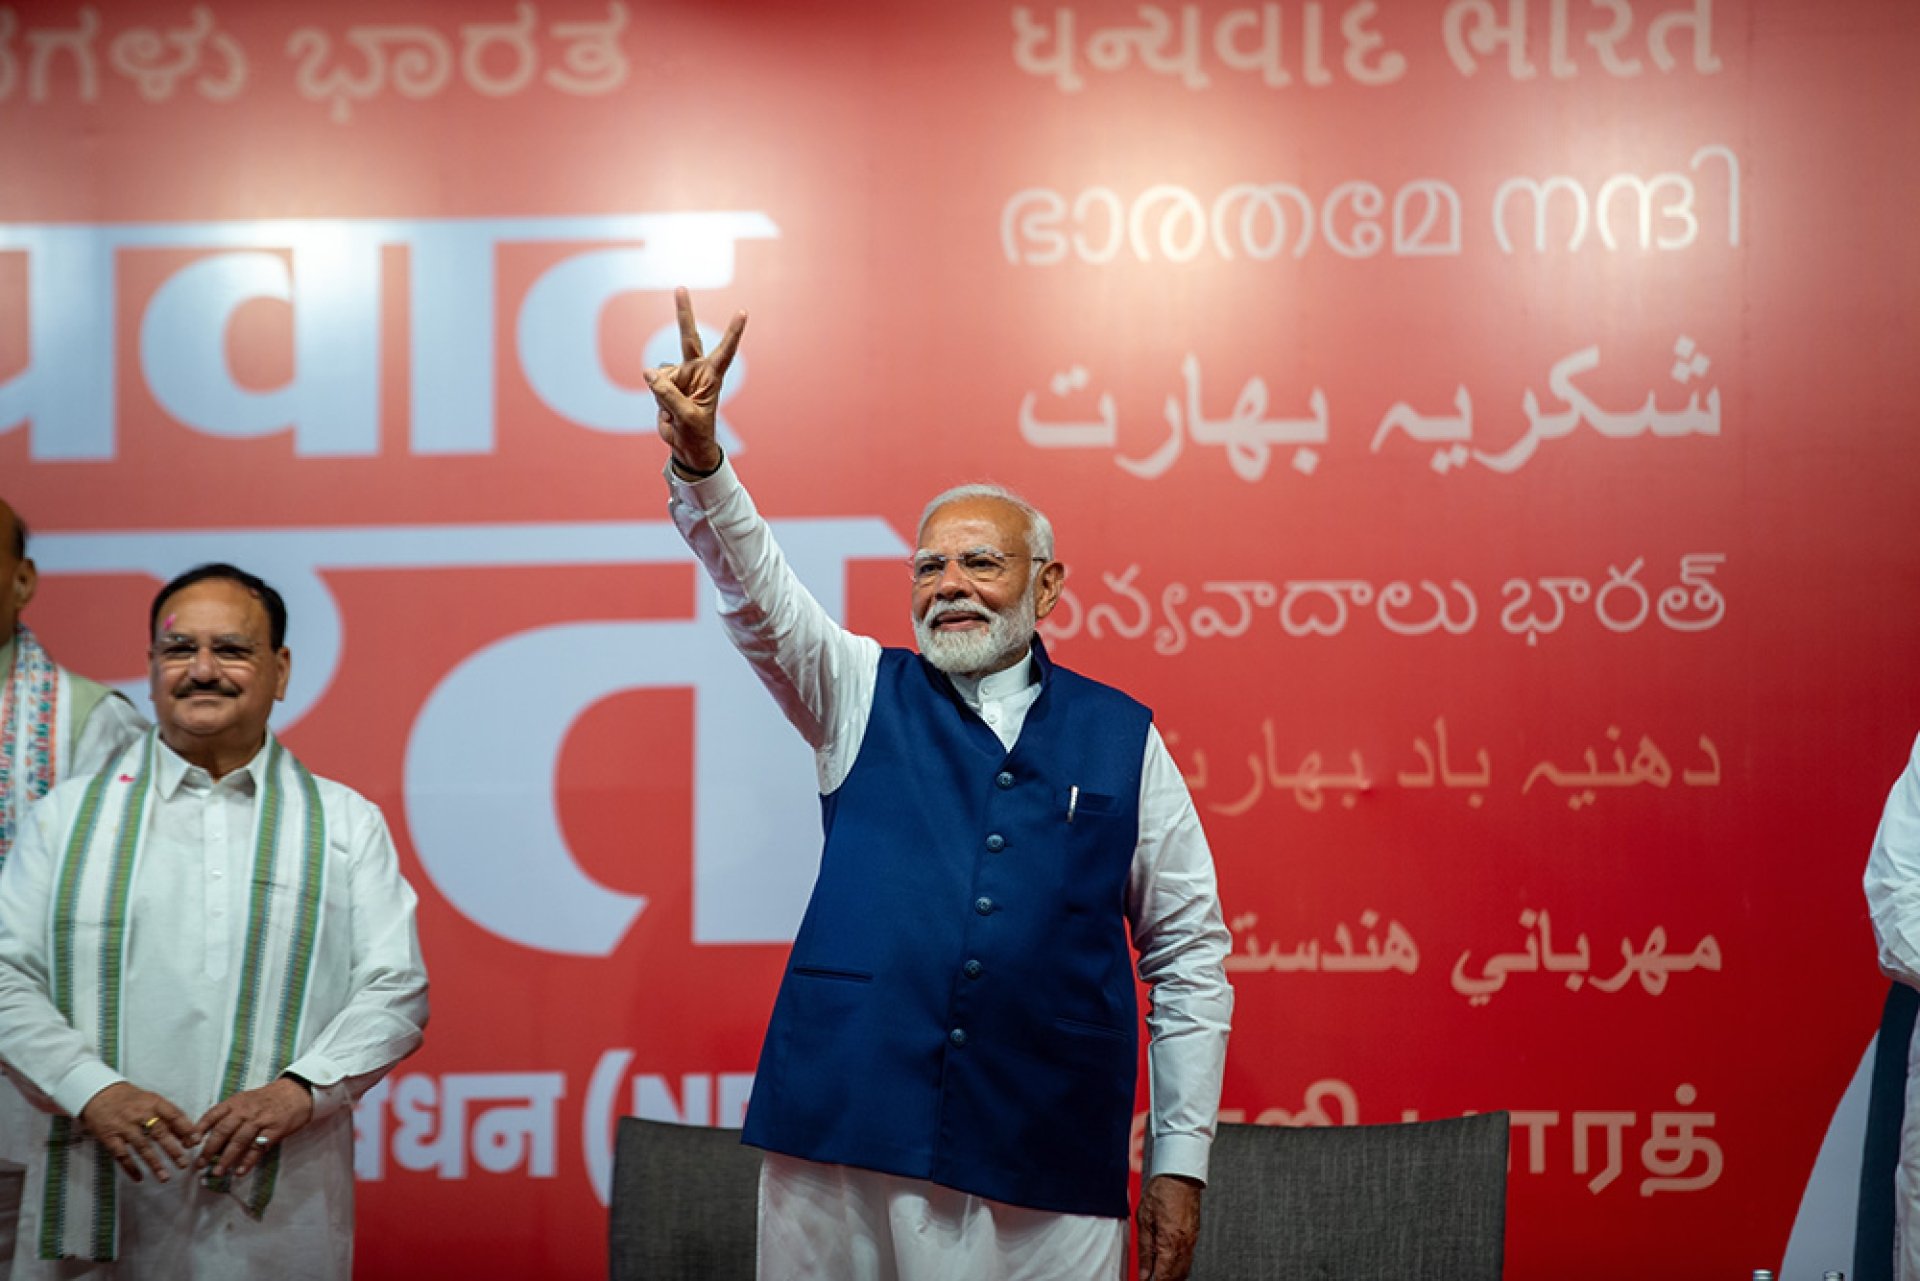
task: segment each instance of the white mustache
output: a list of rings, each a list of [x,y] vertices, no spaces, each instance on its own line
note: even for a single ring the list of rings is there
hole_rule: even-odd
[[[943,616],[956,615],[977,619],[991,623],[994,617],[991,613],[978,605],[960,601],[935,601],[929,607],[924,617],[929,625]]]

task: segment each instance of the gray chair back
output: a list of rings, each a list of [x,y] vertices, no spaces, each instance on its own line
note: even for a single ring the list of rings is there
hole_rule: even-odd
[[[740,1130],[679,1125],[624,1116],[618,1121],[609,1220],[609,1276],[614,1281],[753,1281],[755,1273],[756,1225],[760,1152],[740,1144]]]
[[[1506,1175],[1509,1145],[1509,1114],[1499,1111],[1474,1117],[1370,1126],[1292,1128],[1222,1123],[1213,1146],[1191,1281],[1266,1281],[1499,1281],[1503,1266]]]

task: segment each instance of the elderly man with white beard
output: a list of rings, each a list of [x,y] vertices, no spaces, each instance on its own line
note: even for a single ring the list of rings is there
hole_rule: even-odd
[[[1130,1140],[1139,1030],[1134,971],[1149,985],[1151,1111],[1139,1224],[1138,1276],[1173,1281],[1188,1275],[1220,1091],[1231,1002],[1223,964],[1230,942],[1217,901],[1211,858],[1189,793],[1143,705],[1053,663],[1035,629],[1057,603],[1065,575],[1047,518],[1007,489],[973,484],[946,491],[926,507],[910,567],[917,655],[843,630],[799,584],[718,445],[714,428],[720,387],[746,324],[741,312],[707,356],[685,290],[676,293],[683,361],[646,372],[658,405],[673,519],[715,584],[728,634],[814,751],[825,833],[820,872],[789,958],[755,1076],[744,1141],[763,1149],[758,1274],[766,1281],[820,1277],[873,1281],[957,1277],[1113,1280],[1126,1264]]]

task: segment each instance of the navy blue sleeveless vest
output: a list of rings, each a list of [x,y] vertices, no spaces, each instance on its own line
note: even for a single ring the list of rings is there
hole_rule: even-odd
[[[1151,712],[1120,692],[1052,665],[1037,638],[1033,650],[1043,687],[1010,754],[941,673],[909,650],[883,652],[872,714],[853,769],[838,791],[822,798],[825,842],[819,876],[793,947],[761,1053],[745,1127],[746,1143],[791,1155],[919,1178],[1001,1202],[1055,1212],[1125,1217],[1139,1022],[1125,906],[1127,881],[1137,840],[1140,778]]]

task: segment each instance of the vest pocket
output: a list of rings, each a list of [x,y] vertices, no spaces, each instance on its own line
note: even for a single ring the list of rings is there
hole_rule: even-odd
[[[1074,1035],[1096,1037],[1125,1042],[1130,1038],[1125,1030],[1087,1022],[1062,1016],[1055,1019],[1055,1025],[1058,1030]]]
[[[796,976],[845,982],[870,983],[873,977],[872,972],[843,968],[821,966],[793,965],[790,972]]]
[[[1076,818],[1082,815],[1106,816],[1118,812],[1121,807],[1119,799],[1115,796],[1082,789],[1062,790],[1058,795],[1058,803],[1063,813],[1070,811]]]

